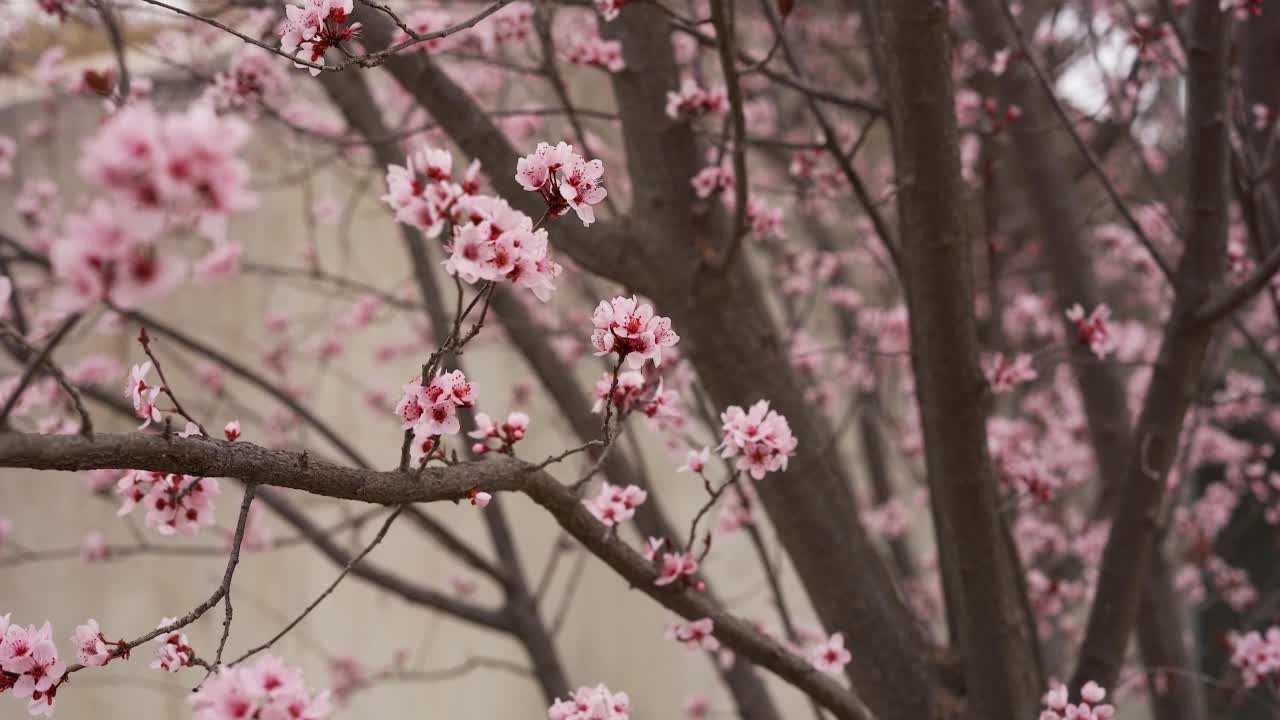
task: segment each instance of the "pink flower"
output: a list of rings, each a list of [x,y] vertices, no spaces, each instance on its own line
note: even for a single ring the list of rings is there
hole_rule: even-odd
[[[593,0],[596,9],[606,21],[611,21],[617,17],[622,7],[626,4],[627,0]]]
[[[95,619],[89,619],[86,624],[77,626],[75,634],[71,639],[77,645],[78,659],[81,664],[88,666],[103,666],[111,659],[111,653]]]
[[[604,40],[592,29],[575,31],[562,46],[564,59],[571,64],[594,66],[615,73],[625,69],[626,65],[623,56],[621,42],[614,40]]]
[[[668,628],[667,637],[685,644],[689,649],[713,652],[720,648],[720,643],[713,635],[714,624],[712,618],[704,618],[699,620],[686,623],[678,623]]]
[[[240,261],[242,253],[242,246],[236,241],[227,241],[218,245],[204,257],[197,261],[193,269],[192,278],[197,284],[207,285],[230,277],[240,272]]]
[[[825,642],[821,643],[812,650],[810,656],[810,664],[820,672],[829,673],[840,673],[851,659],[851,653],[845,648],[843,633],[834,633]]]
[[[721,414],[722,428],[722,441],[720,447],[722,457],[737,457],[735,469],[748,472],[755,480],[762,480],[768,472],[785,471],[789,458],[795,454],[798,441],[792,434],[786,418],[769,409],[769,402],[762,399],[745,412],[738,406],[731,406]]]
[[[1065,685],[1055,684],[1043,698],[1045,708],[1039,716],[1039,720],[1111,720],[1114,715],[1114,707],[1108,704],[1100,704],[1107,692],[1095,682],[1089,680],[1081,690],[1081,703],[1072,705],[1068,701],[1068,691]]]
[[[652,306],[646,303],[640,303],[636,298],[617,297],[610,301],[601,301],[593,313],[592,321],[594,327],[591,340],[599,355],[615,352],[633,368],[640,369],[646,360],[651,359],[655,365],[662,365],[662,348],[673,348],[681,338],[671,329],[671,319],[655,315]]]
[[[477,429],[469,433],[469,437],[480,440],[472,446],[476,454],[482,454],[492,449],[487,444],[489,440],[498,441],[500,450],[508,450],[517,442],[523,438],[528,427],[529,419],[525,413],[514,411],[508,415],[506,420],[500,423],[494,420],[486,413],[478,413],[475,418]]]
[[[700,451],[688,450],[686,458],[686,463],[678,468],[676,472],[690,471],[699,474],[703,472],[710,453],[710,448],[704,447]]]
[[[1032,356],[1025,353],[1020,353],[1015,358],[1013,362],[1009,363],[1003,354],[990,355],[985,364],[985,374],[994,394],[999,394],[1007,392],[1021,384],[1035,380],[1039,376],[1032,365]]]
[[[1099,359],[1103,359],[1115,349],[1115,341],[1109,324],[1110,310],[1106,304],[1100,304],[1086,317],[1085,312],[1081,305],[1077,303],[1066,311],[1067,318],[1075,324],[1077,330],[1079,342],[1087,346]]]
[[[224,436],[228,442],[234,442],[241,436],[241,426],[239,420],[233,420],[224,425]]]
[[[698,571],[698,564],[691,554],[679,553],[663,553],[662,558],[663,565],[659,576],[655,581],[655,585],[662,586],[672,584],[685,577],[690,577]]]
[[[612,527],[632,518],[637,507],[647,500],[647,492],[635,485],[629,485],[624,487],[603,483],[597,496],[589,500],[583,500],[584,506],[599,520],[608,527]]]
[[[118,514],[122,516],[129,513],[140,502],[148,509],[144,522],[162,535],[180,534],[186,536],[194,536],[202,526],[211,526],[214,522],[214,507],[211,499],[221,493],[216,479],[166,473],[130,470],[117,482],[116,493],[123,499]]]
[[[710,716],[710,702],[703,696],[698,695],[689,698],[686,702],[684,708],[685,716],[686,720],[704,720]]]
[[[599,159],[588,161],[574,151],[573,146],[562,142],[555,146],[540,142],[534,153],[519,159],[515,178],[525,190],[540,192],[547,206],[547,212],[550,217],[558,217],[573,209],[585,227],[595,222],[593,206],[602,202],[608,194],[602,183],[603,163]]]
[[[328,692],[312,693],[306,688],[301,670],[285,665],[281,659],[267,654],[252,665],[224,666],[195,692],[190,697],[194,720],[246,720],[253,717],[262,720],[323,720],[331,714],[332,708]],[[363,673],[356,666],[348,676],[350,683],[347,691],[366,682]]]
[[[630,700],[625,692],[612,693],[605,685],[599,685],[593,688],[583,687],[574,692],[568,700],[556,700],[547,711],[548,720],[629,720]]]
[[[360,22],[343,28],[343,23],[348,19],[353,9],[353,0],[299,0],[299,5],[286,5],[286,18],[278,31],[281,37],[281,50],[290,55],[296,55],[314,64],[322,64],[324,56],[329,49],[353,38],[360,27]],[[320,69],[296,63],[295,67],[307,67],[312,76],[319,75]]]
[[[190,661],[194,654],[185,634],[179,631],[173,631],[155,638],[159,646],[156,651],[156,658],[151,664],[151,669],[160,669],[170,673],[176,673]],[[161,621],[157,628],[164,628],[176,623],[176,618],[165,617]]]
[[[705,114],[722,113],[727,112],[729,106],[726,92],[721,88],[709,91],[701,88],[693,78],[685,78],[678,91],[668,91],[667,96],[666,114],[674,120],[696,117]]]
[[[649,537],[642,552],[643,557],[650,562],[654,561],[657,555],[666,545],[666,539],[654,537]]]
[[[149,386],[145,380],[152,366],[150,361],[141,364],[133,366],[126,383],[125,397],[132,401],[137,417],[144,421],[140,429],[146,428],[153,422],[160,422],[163,417],[155,402],[162,388]]]
[[[92,532],[85,536],[80,549],[80,556],[83,562],[94,562],[104,560],[110,556],[110,550],[106,543],[104,536],[99,532]]]
[[[470,494],[470,501],[472,505],[483,509],[489,505],[492,500],[492,496],[489,492],[478,491]]]

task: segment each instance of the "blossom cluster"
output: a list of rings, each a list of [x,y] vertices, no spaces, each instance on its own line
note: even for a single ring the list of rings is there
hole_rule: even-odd
[[[413,430],[413,442],[411,446],[411,458],[416,465],[429,456],[432,451],[439,449],[435,437],[456,434],[461,430],[456,410],[474,406],[476,393],[473,384],[468,381],[461,370],[448,372],[441,372],[425,384],[418,379],[402,386],[402,396],[394,411],[402,418],[402,429]]]
[[[139,470],[129,470],[118,480],[115,491],[122,501],[117,515],[126,515],[141,503],[146,509],[145,524],[163,535],[193,536],[204,526],[211,526],[214,522],[214,505],[211,499],[221,494],[217,479],[186,475]]]
[[[1272,626],[1263,633],[1252,631],[1231,638],[1231,661],[1240,671],[1246,687],[1254,687],[1264,678],[1275,679],[1280,678],[1280,626]]]
[[[597,496],[588,500],[583,500],[584,505],[599,521],[610,528],[633,518],[637,507],[647,500],[647,492],[635,485],[629,485],[625,487],[603,483]]]
[[[235,117],[220,117],[207,104],[196,104],[184,112],[161,114],[148,103],[130,103],[110,117],[85,144],[78,171],[97,193],[94,200],[66,217],[62,232],[53,234],[48,248],[53,271],[61,282],[57,303],[65,310],[78,311],[104,299],[129,310],[178,287],[188,271],[184,259],[163,251],[158,242],[171,228],[190,224],[219,246],[224,244],[226,222],[232,213],[251,207],[255,198],[248,188],[249,168],[237,155],[249,138],[249,126]],[[29,221],[47,225],[52,201],[45,193],[36,198],[24,192],[23,207]],[[238,267],[233,263],[207,268],[210,280]]]
[[[678,429],[684,426],[687,419],[684,411],[679,404],[679,394],[673,390],[665,389],[661,377],[650,377],[641,371],[627,370],[619,373],[615,382],[612,373],[604,372],[596,383],[593,392],[596,402],[593,407],[593,412],[602,412],[612,390],[611,402],[620,415],[637,411],[650,420],[659,431],[669,427]]]
[[[254,198],[248,188],[249,166],[236,155],[248,141],[251,128],[239,118],[217,115],[208,105],[194,104],[183,112],[162,114],[149,104],[141,103],[124,107],[109,118],[84,146],[79,174],[109,194],[129,202],[132,209],[145,213],[162,213],[170,217],[192,214],[202,222],[202,229],[214,239],[220,239],[228,214],[254,206]]]
[[[756,480],[762,480],[768,472],[785,471],[790,457],[795,454],[798,441],[792,434],[787,419],[769,408],[768,400],[760,400],[747,411],[738,406],[731,406],[721,413],[722,428],[721,433],[722,441],[720,447],[722,457],[737,457],[735,469],[747,472]]]
[[[1068,699],[1068,688],[1064,685],[1059,685],[1051,689],[1044,697],[1045,708],[1039,716],[1039,720],[1110,720],[1114,715],[1114,706],[1102,703],[1107,691],[1095,682],[1089,681],[1080,690],[1081,701],[1077,704],[1069,704]]]
[[[700,87],[693,78],[685,78],[678,91],[668,91],[667,96],[666,113],[671,119],[692,118],[707,114],[721,114],[728,111],[729,105],[727,94],[723,88],[707,90]]]
[[[189,699],[193,709],[194,720],[239,720],[243,718],[306,720],[322,720],[330,715],[333,709],[328,691],[313,693],[306,687],[301,670],[287,665],[277,657],[266,655],[251,665],[224,666],[195,692]]]
[[[1110,308],[1105,304],[1100,304],[1086,315],[1084,308],[1077,302],[1066,311],[1066,316],[1076,327],[1079,342],[1089,348],[1099,359],[1103,359],[1115,349],[1116,344],[1110,323]]]
[[[563,215],[572,208],[585,227],[595,221],[593,206],[603,202],[608,193],[602,183],[603,163],[598,159],[589,161],[574,151],[573,145],[561,142],[554,146],[540,142],[533,153],[518,159],[515,178],[524,190],[540,192],[546,204],[548,216],[555,217]]]
[[[1038,375],[1032,364],[1033,360],[1031,355],[1024,353],[1019,353],[1011,363],[1003,354],[995,354],[987,358],[984,364],[984,372],[993,393],[998,394],[1006,393],[1019,385],[1035,380]]]
[[[475,418],[477,429],[469,433],[468,436],[478,441],[472,445],[472,453],[479,456],[494,449],[509,452],[516,442],[523,439],[529,424],[529,416],[522,412],[512,411],[504,421],[498,422],[485,413],[478,413]],[[495,448],[489,445],[489,441],[496,441],[499,447]]]
[[[382,198],[396,213],[396,220],[421,230],[427,237],[438,237],[447,225],[451,230],[448,247],[450,255],[445,264],[447,271],[469,283],[506,281],[528,289],[541,300],[547,301],[563,268],[548,256],[548,237],[545,229],[535,227],[529,216],[513,208],[502,198],[480,194],[479,164],[473,162],[460,183],[453,181],[451,154],[446,150],[423,146],[409,155],[405,166],[389,165],[386,175],[388,191]]]
[[[667,638],[685,644],[689,649],[713,652],[720,648],[720,642],[713,636],[714,624],[712,618],[703,618],[698,620],[684,623],[677,623],[669,627],[667,631]]]
[[[557,700],[549,708],[547,714],[548,720],[629,720],[630,700],[625,692],[611,692],[604,684],[593,687],[582,687],[577,690],[566,700]]]
[[[28,709],[31,715],[51,716],[54,712],[56,690],[66,671],[66,665],[59,657],[56,646],[53,642],[51,625],[47,621],[42,627],[18,625],[10,622],[10,614],[0,616],[0,693],[11,690],[15,697],[29,700]]]
[[[619,296],[610,301],[601,301],[595,310],[592,319],[594,328],[591,340],[598,356],[612,352],[617,353],[620,359],[625,358],[632,368],[640,369],[648,359],[656,365],[662,365],[662,348],[673,348],[681,338],[671,330],[670,318],[655,315],[651,304],[639,302],[635,297],[628,298]]]
[[[279,28],[281,49],[284,53],[304,59],[314,64],[322,64],[326,53],[329,49],[353,38],[362,24],[358,23],[343,27],[355,7],[353,0],[299,0],[298,4],[286,4],[286,18]],[[309,67],[310,72],[314,77],[321,72],[318,68]],[[296,62],[296,67],[308,67]]]
[[[227,69],[218,73],[206,91],[205,98],[218,111],[240,110],[248,112],[251,116],[256,115],[258,108],[263,106],[272,107],[286,91],[287,79],[286,73],[277,61],[279,57],[263,49],[246,45],[236,56]]]
[[[190,645],[186,634],[177,629],[163,634],[154,639],[158,646],[155,653],[155,658],[151,664],[151,668],[171,673],[175,673],[188,665],[195,656],[195,652]],[[165,617],[161,619],[157,629],[169,627],[176,623],[176,618]]]
[[[627,0],[593,0],[595,8],[606,21],[611,21],[617,17],[622,7],[626,4]]]
[[[576,32],[570,36],[564,47],[563,54],[565,61],[571,64],[594,66],[614,73],[622,71],[626,66],[623,56],[621,43],[616,40],[605,40],[597,34],[589,32]]]

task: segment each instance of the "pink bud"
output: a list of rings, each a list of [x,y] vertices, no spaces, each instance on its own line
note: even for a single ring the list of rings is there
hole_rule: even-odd
[[[487,507],[492,499],[492,494],[485,492],[476,492],[472,499],[472,504],[482,508]]]
[[[472,445],[471,450],[472,454],[477,455],[482,455],[488,452],[489,448],[482,443],[477,442]]]
[[[224,428],[224,435],[229,442],[235,442],[241,434],[241,428],[238,420],[234,420],[229,422],[228,422]]]

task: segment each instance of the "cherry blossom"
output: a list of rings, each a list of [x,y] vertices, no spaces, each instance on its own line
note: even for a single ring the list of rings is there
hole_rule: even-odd
[[[655,581],[654,585],[663,586],[677,582],[682,578],[691,577],[697,572],[699,564],[692,554],[682,553],[664,553],[662,555],[662,565],[659,576]]]
[[[841,673],[851,659],[851,653],[845,648],[844,633],[834,633],[827,639],[813,648],[810,654],[810,664],[819,671],[826,673]]]
[[[278,657],[266,654],[251,665],[223,666],[190,696],[194,720],[241,720],[245,718],[261,718],[265,720],[325,720],[333,711],[328,691],[314,693],[307,689],[301,670],[287,665]]]
[[[79,167],[80,176],[119,202],[124,202],[130,211],[172,220],[192,218],[202,232],[213,241],[224,237],[226,219],[233,213],[253,207],[256,197],[248,190],[249,166],[237,156],[250,137],[250,126],[236,117],[218,115],[207,105],[195,104],[183,112],[163,114],[146,102],[127,105],[110,117],[84,145]]]
[[[323,64],[325,54],[330,48],[352,39],[360,29],[360,23],[343,26],[353,10],[353,0],[298,0],[298,4],[291,3],[285,6],[286,18],[279,28],[281,50],[290,55],[295,55],[314,64]],[[307,67],[312,76],[316,76],[321,72],[318,68],[295,63],[295,67]]]
[[[136,416],[144,421],[139,429],[144,429],[154,422],[158,423],[162,421],[163,415],[157,406],[156,401],[162,389],[161,387],[147,385],[146,378],[152,368],[152,362],[148,361],[140,365],[134,365],[126,382],[125,398],[131,399]]]
[[[487,413],[478,413],[475,418],[477,429],[469,433],[468,436],[477,440],[472,447],[472,452],[478,455],[494,450],[510,451],[514,444],[523,438],[528,427],[529,419],[527,414],[517,411],[513,411],[508,416],[506,420],[500,423],[492,419]],[[498,448],[493,448],[488,444],[490,440],[498,442]]]
[[[1254,687],[1264,679],[1273,680],[1280,676],[1280,627],[1272,626],[1263,633],[1252,631],[1239,635],[1234,635],[1230,638],[1231,648],[1231,663],[1240,669],[1246,687]]]
[[[517,162],[516,180],[525,190],[539,192],[546,203],[548,216],[553,217],[564,215],[572,207],[585,227],[591,225],[595,220],[593,207],[605,199],[607,192],[602,183],[603,162],[598,159],[589,161],[574,151],[573,145],[562,142],[554,146],[544,143],[539,143],[534,153],[521,158]]]
[[[623,70],[626,66],[620,41],[614,40],[604,40],[597,33],[581,30],[573,33],[564,45],[563,54],[565,60],[571,64],[593,66],[615,73]]]
[[[96,620],[90,618],[86,624],[78,626],[71,640],[77,645],[78,661],[82,664],[88,666],[103,666],[111,659],[112,654]]]
[[[99,532],[91,532],[86,536],[82,542],[80,550],[80,557],[82,561],[89,562],[95,562],[107,559],[110,555],[110,551],[106,543],[104,536]]]
[[[133,470],[126,473],[117,483],[116,494],[123,500],[118,515],[128,514],[139,502],[147,508],[145,523],[162,535],[195,535],[202,527],[214,524],[214,506],[211,499],[221,494],[217,479],[177,474]]]
[[[704,470],[707,462],[709,458],[710,448],[704,447],[700,450],[691,450],[687,451],[686,460],[685,464],[677,468],[675,472],[683,472],[688,471],[697,474],[701,474]]]
[[[693,78],[685,78],[678,91],[669,91],[667,95],[666,114],[673,119],[691,118],[707,114],[721,114],[727,112],[729,108],[728,98],[723,88],[708,90],[702,89]]]
[[[10,615],[0,616],[0,692],[11,689],[15,697],[29,700],[28,710],[31,715],[51,716],[55,708],[55,695],[66,671],[66,665],[59,657],[57,649],[52,640],[52,629],[49,622],[38,628],[34,625],[26,626],[10,622]]]
[[[241,426],[239,420],[233,420],[224,425],[224,436],[228,442],[234,442],[241,436]]]
[[[691,650],[699,650],[711,652],[717,651],[720,647],[719,641],[713,636],[714,624],[712,618],[703,618],[698,620],[685,623],[677,623],[669,627],[667,631],[667,639],[673,639],[684,644]]]
[[[736,469],[747,472],[756,480],[762,480],[768,472],[785,471],[790,457],[794,455],[799,442],[792,434],[786,418],[769,409],[769,401],[761,400],[751,406],[750,411],[744,411],[738,406],[731,406],[721,413],[721,456],[726,458],[737,457]]]
[[[1081,689],[1081,703],[1070,705],[1068,691],[1065,685],[1056,685],[1047,692],[1043,699],[1045,707],[1038,720],[1111,720],[1115,713],[1113,705],[1101,703],[1107,692],[1095,682],[1089,681]]]
[[[1083,307],[1077,303],[1066,311],[1066,317],[1076,325],[1079,342],[1087,346],[1099,359],[1103,359],[1115,349],[1115,342],[1109,321],[1110,317],[1110,308],[1105,304],[1100,304],[1086,316]]]
[[[593,0],[595,8],[606,21],[611,21],[616,19],[621,9],[629,0]]]
[[[632,368],[640,369],[648,359],[656,365],[662,365],[663,348],[673,348],[681,338],[671,329],[670,318],[655,315],[652,306],[638,301],[635,297],[629,298],[619,296],[610,301],[601,301],[593,313],[592,320],[594,328],[591,338],[597,356],[616,352],[620,359],[625,359]]]
[[[989,356],[984,364],[984,371],[993,393],[998,394],[1006,393],[1019,385],[1035,380],[1038,376],[1036,371],[1032,365],[1033,359],[1031,355],[1024,353],[1019,353],[1012,362],[1007,361],[1003,354],[996,354]]]
[[[411,458],[416,465],[427,457],[428,453],[439,449],[435,437],[457,434],[461,428],[457,415],[457,409],[474,406],[476,394],[474,386],[468,381],[461,370],[446,372],[441,371],[428,383],[424,384],[418,379],[402,386],[402,396],[394,411],[402,418],[402,429],[412,429]]]
[[[637,507],[645,502],[648,492],[632,484],[624,487],[603,483],[597,496],[589,500],[583,501],[584,506],[599,520],[608,527],[612,527],[632,518]]]
[[[177,630],[158,636],[154,641],[159,644],[156,650],[156,656],[151,664],[151,668],[171,673],[175,673],[188,664],[195,655],[185,634]],[[157,628],[165,628],[174,624],[178,619],[167,617],[161,620]]]
[[[409,155],[405,166],[389,165],[386,176],[388,191],[381,199],[395,211],[397,220],[417,228],[430,238],[438,237],[447,227],[451,228],[447,248],[449,255],[444,268],[468,283],[506,281],[529,290],[542,301],[548,300],[563,269],[548,256],[548,236],[545,229],[536,227],[528,215],[516,210],[500,197],[479,194],[479,165],[473,162],[460,185],[453,181],[451,156],[447,151],[423,145]]]
[[[593,687],[582,687],[575,691],[568,700],[556,700],[549,708],[547,714],[548,720],[629,720],[630,700],[625,692],[611,692],[604,684]]]

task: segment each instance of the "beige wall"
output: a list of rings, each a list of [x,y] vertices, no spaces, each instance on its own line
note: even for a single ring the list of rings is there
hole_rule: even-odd
[[[638,720],[678,718],[687,695],[716,688],[711,664],[661,636],[670,615],[591,558],[574,597],[571,619],[557,639],[571,683],[603,683],[632,694]],[[224,560],[145,556],[89,566],[76,559],[0,569],[0,611],[23,623],[53,622],[63,655],[73,655],[69,638],[76,624],[95,617],[109,637],[135,637],[154,627],[162,616],[182,615],[216,588]],[[400,648],[411,652],[415,668],[444,668],[477,654],[526,662],[516,644],[390,597],[350,578],[275,651],[305,668],[311,686],[327,686],[326,657],[349,654],[376,668]],[[320,328],[345,311],[354,295],[301,290],[297,282],[245,277],[219,287],[182,292],[153,308],[156,314],[250,362],[268,345],[261,321],[266,309],[288,310],[303,328]],[[405,357],[383,367],[369,359],[377,343],[407,336],[408,322],[393,318],[354,336],[338,370],[320,371],[306,358],[294,363],[308,389],[305,401],[379,464],[393,465],[401,438],[393,414],[371,412],[360,399],[362,389],[378,387],[392,394],[415,372],[421,357]],[[14,520],[14,540],[35,549],[75,546],[88,531],[102,530],[112,542],[132,542],[112,503],[91,496],[77,475],[0,470],[0,513]],[[498,671],[481,670],[447,683],[386,685],[361,694],[335,717],[542,718],[545,706],[535,684]],[[233,654],[270,636],[329,584],[338,570],[306,546],[248,555],[239,567],[234,587],[235,623],[228,653]],[[149,669],[151,651],[141,648],[130,661],[79,673],[58,697],[63,720],[110,717],[147,719],[186,717],[185,692],[203,677],[198,669],[173,676]],[[393,290],[407,277],[406,262],[388,215],[369,192],[346,239],[333,228],[320,228],[315,236],[326,268]],[[261,192],[262,205],[233,226],[251,260],[296,265],[307,235],[304,190],[295,185]],[[707,565],[721,593],[746,615],[772,621],[760,573],[740,535],[717,546]],[[448,589],[447,577],[461,568],[403,522],[371,558],[433,588]],[[530,379],[526,371],[489,330],[465,359],[480,388],[480,409],[499,414],[508,410],[512,385]],[[647,440],[649,465],[678,526],[684,528],[704,495],[697,481],[668,471],[681,463],[665,451],[642,422],[632,429]],[[538,575],[557,529],[522,497],[505,498],[529,575]],[[529,409],[534,424],[521,453],[536,459],[576,444],[538,390]],[[305,155],[276,132],[261,137],[251,154],[257,186],[301,164]],[[154,346],[176,377],[173,382],[211,428],[243,414],[208,403],[180,368],[192,359],[166,342]],[[65,140],[50,148],[23,149],[20,175],[73,179],[74,143]],[[115,337],[82,336],[56,356],[63,363],[75,362],[88,347],[106,348],[126,364],[140,361],[130,333]],[[488,552],[477,510],[467,505],[431,507],[430,513]],[[192,644],[202,656],[211,657],[223,619],[220,607],[189,629]],[[0,112],[0,132],[17,134],[41,109],[25,103]],[[314,193],[344,197],[355,175],[351,170],[315,177]],[[293,499],[314,508],[317,517],[335,519],[356,507],[296,494]],[[240,491],[228,481],[218,503],[220,528],[233,524]],[[56,122],[84,127],[92,123],[97,108],[82,104],[67,109]],[[272,407],[260,394],[232,381],[235,400],[260,413]],[[777,695],[795,717],[808,716],[807,705],[787,689]],[[0,719],[25,716],[20,702],[0,696]],[[599,367],[587,359],[580,364],[585,388]],[[372,537],[376,522],[349,539],[354,547]],[[729,712],[730,702],[716,689],[714,709]],[[99,410],[101,428],[126,429]],[[0,227],[16,230],[4,201]],[[494,603],[497,595],[482,582],[481,598]],[[277,539],[293,534],[271,518]],[[208,532],[188,545],[221,541]],[[333,451],[316,438],[311,446],[330,457]],[[147,534],[156,545],[185,544]],[[566,464],[560,474],[573,478],[577,467]],[[246,440],[261,435],[246,421]],[[12,185],[0,187],[0,197],[11,197]]]

